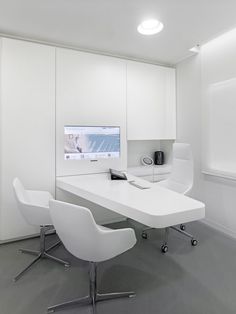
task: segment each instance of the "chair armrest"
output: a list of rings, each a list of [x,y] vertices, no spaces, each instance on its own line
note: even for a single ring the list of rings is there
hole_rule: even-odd
[[[53,197],[48,191],[39,191],[27,190],[28,197],[31,204],[36,206],[49,207],[49,200],[54,198]]]
[[[137,242],[134,230],[131,228],[126,228],[122,229],[112,229],[100,230],[101,239],[100,244],[100,248],[101,255],[106,256],[106,254],[110,258],[114,257],[123,253],[127,251],[133,247],[136,243]]]

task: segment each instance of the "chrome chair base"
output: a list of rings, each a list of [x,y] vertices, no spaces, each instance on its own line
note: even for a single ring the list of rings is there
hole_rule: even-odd
[[[14,277],[13,281],[15,282],[28,270],[38,261],[41,259],[46,258],[54,261],[64,265],[65,267],[69,267],[70,263],[68,262],[48,254],[48,252],[56,247],[61,244],[61,241],[58,241],[47,249],[45,247],[45,236],[47,235],[47,231],[49,230],[51,235],[51,232],[50,227],[46,226],[42,226],[40,229],[40,249],[39,251],[27,249],[22,249],[18,250],[22,253],[27,254],[29,254],[37,257],[27,266],[19,273]]]
[[[134,297],[135,293],[131,291],[130,292],[126,292],[110,293],[101,294],[97,292],[97,268],[96,263],[90,262],[90,291],[89,295],[81,298],[76,299],[49,307],[48,308],[47,313],[52,313],[56,311],[64,309],[71,306],[92,305],[93,307],[93,314],[96,314],[96,303],[102,301],[110,300],[119,298],[128,297]]]

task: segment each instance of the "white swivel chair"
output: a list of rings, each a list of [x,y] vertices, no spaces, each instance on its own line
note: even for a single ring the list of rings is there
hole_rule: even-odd
[[[114,230],[97,225],[89,209],[83,207],[54,200],[49,201],[50,211],[53,223],[61,240],[69,252],[78,258],[89,262],[90,266],[90,290],[88,296],[77,299],[49,307],[47,312],[53,312],[73,305],[92,304],[94,313],[95,313],[95,302],[117,298],[134,296],[134,292],[126,292],[101,294],[97,292],[97,263],[110,259],[125,252],[133,247],[136,242],[135,232],[130,228]]]
[[[18,280],[32,265],[42,258],[47,258],[53,260],[62,264],[67,267],[71,265],[67,262],[62,260],[47,253],[61,243],[61,240],[46,249],[45,244],[45,235],[55,233],[50,215],[49,208],[49,200],[53,198],[49,192],[45,191],[38,191],[26,190],[18,178],[13,179],[13,187],[18,207],[23,216],[28,224],[35,226],[40,226],[40,250],[38,251],[26,249],[19,250],[23,253],[28,253],[37,257],[23,270],[14,278],[14,281]]]
[[[185,195],[192,189],[193,183],[194,172],[193,167],[193,159],[190,144],[184,143],[173,143],[173,153],[172,168],[171,173],[168,179],[155,183],[163,187]],[[190,238],[191,238],[191,245],[196,246],[198,242],[193,236],[185,231],[185,225],[181,223],[180,228],[173,226],[171,228],[180,233]],[[161,251],[165,254],[168,250],[167,242],[168,240],[169,228],[165,228],[165,238],[164,242],[161,247]],[[147,230],[151,229],[153,228],[148,228],[142,231],[142,237],[147,240]]]

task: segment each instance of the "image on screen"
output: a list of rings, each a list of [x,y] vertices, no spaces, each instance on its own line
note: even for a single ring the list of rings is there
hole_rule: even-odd
[[[102,158],[120,158],[120,127],[102,126],[64,126],[64,159],[67,160],[99,159]]]

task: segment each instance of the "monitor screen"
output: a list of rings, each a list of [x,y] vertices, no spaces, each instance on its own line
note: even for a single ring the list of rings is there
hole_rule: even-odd
[[[101,158],[120,158],[120,127],[106,126],[64,126],[64,156],[65,160],[95,160]]]

